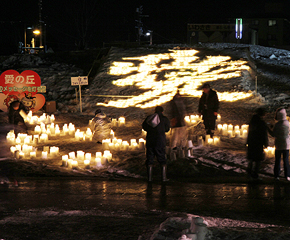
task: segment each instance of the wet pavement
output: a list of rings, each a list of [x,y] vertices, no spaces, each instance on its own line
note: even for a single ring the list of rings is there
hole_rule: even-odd
[[[138,239],[138,235],[150,235],[156,226],[170,216],[186,213],[204,216],[227,218],[252,222],[267,223],[290,227],[290,184],[284,182],[269,184],[244,184],[182,183],[168,183],[164,185],[158,182],[150,185],[142,181],[107,181],[87,179],[25,179],[16,187],[12,185],[6,186],[0,186],[0,239]]]

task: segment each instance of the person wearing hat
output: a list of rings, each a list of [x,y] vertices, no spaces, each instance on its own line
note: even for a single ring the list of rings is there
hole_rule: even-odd
[[[168,181],[166,174],[167,174],[167,169],[166,154],[165,150],[166,146],[166,137],[165,133],[170,130],[170,122],[167,117],[163,115],[163,107],[157,106],[155,109],[155,113],[148,116],[143,122],[142,127],[147,133],[146,140],[146,158],[147,158],[146,162],[148,178],[148,182],[152,182],[152,173],[154,160],[155,156],[162,168],[162,181],[164,182]]]
[[[209,84],[205,83],[202,87],[203,91],[203,93],[200,99],[199,104],[198,110],[199,114],[203,116],[204,125],[206,130],[206,134],[212,135],[210,136],[213,137],[215,128],[216,126],[216,121],[218,113],[219,107],[219,101],[218,97],[217,92],[211,89]]]

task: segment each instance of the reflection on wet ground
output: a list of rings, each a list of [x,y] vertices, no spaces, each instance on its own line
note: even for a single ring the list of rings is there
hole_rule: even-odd
[[[1,192],[0,199],[2,208],[8,213],[12,211],[40,208],[50,208],[66,210],[105,209],[108,211],[116,211],[123,209],[128,212],[132,211],[136,213],[141,212],[155,210],[177,212],[184,212],[211,216],[237,218],[243,220],[252,220],[254,219],[265,222],[284,222],[284,224],[290,224],[285,221],[290,219],[289,215],[290,209],[290,184],[272,184],[268,185],[260,184],[217,184],[183,183],[170,183],[166,185],[158,184],[148,184],[144,182],[120,181],[74,180],[64,180],[46,179],[44,180],[27,180],[21,183],[19,187],[1,188]]]

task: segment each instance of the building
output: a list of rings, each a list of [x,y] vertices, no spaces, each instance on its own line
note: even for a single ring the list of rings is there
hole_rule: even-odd
[[[265,46],[285,46],[290,45],[290,23],[287,19],[281,18],[248,18],[243,20],[243,25],[242,38],[238,43],[243,43],[257,45],[257,44]],[[236,38],[236,31],[235,24],[195,24],[189,23],[187,26],[187,40],[189,44],[195,44],[199,42],[216,42],[237,43],[238,41]],[[233,18],[230,22],[236,22]]]

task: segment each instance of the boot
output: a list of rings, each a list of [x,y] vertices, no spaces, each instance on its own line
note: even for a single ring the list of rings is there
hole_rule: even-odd
[[[168,179],[167,178],[167,165],[162,165],[162,182],[167,182],[170,180]]]
[[[147,172],[148,182],[152,182],[153,169],[153,165],[148,165],[147,168]]]

